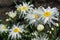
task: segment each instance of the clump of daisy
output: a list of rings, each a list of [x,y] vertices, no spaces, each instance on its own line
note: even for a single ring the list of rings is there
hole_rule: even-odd
[[[17,39],[21,38],[21,33],[23,33],[24,29],[24,25],[20,26],[18,26],[14,25],[12,28],[11,30],[10,28],[9,39],[11,36],[11,39],[14,39],[19,38]]]
[[[33,7],[32,3],[31,5],[30,2],[26,3],[22,2],[24,3],[16,6],[18,12],[19,11],[21,16],[22,13],[22,15],[27,14],[27,12],[33,9],[32,7]]]
[[[34,8],[36,9],[34,9],[29,12],[30,13],[26,15],[25,20],[26,18],[29,22],[29,24],[30,24],[34,25],[32,24],[37,25],[40,21],[40,15],[37,10],[39,9]]]
[[[48,40],[49,39],[45,33],[44,35],[40,35],[40,38],[38,35],[37,37],[32,39],[33,40]]]
[[[52,20],[57,20],[58,22],[58,19],[59,13],[57,8],[55,7],[53,8],[49,7],[45,9],[44,7],[39,7],[38,9],[40,10],[38,10],[41,16],[41,19],[45,25],[46,23],[50,25],[51,27],[51,22],[54,26],[55,24],[56,23]]]
[[[0,24],[0,31],[1,33],[9,31],[8,30],[8,29],[4,24]]]
[[[9,17],[13,18],[16,17],[17,13],[16,11],[12,12],[14,11],[11,11],[6,13]]]

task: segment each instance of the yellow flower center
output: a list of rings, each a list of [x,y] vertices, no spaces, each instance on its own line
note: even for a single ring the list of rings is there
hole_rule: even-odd
[[[16,26],[16,28],[13,29],[15,30],[12,30],[16,33],[20,31],[19,30]]]
[[[50,12],[44,12],[43,16],[45,17],[49,17],[51,15]]]
[[[33,15],[36,20],[39,16],[36,14]]]
[[[26,6],[22,6],[21,9],[23,11],[27,10],[27,7]]]

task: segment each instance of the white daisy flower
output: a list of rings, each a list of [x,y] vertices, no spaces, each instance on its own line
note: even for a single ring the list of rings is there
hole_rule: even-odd
[[[49,6],[48,8],[45,9],[44,7],[39,7],[38,10],[41,15],[41,19],[43,21],[44,24],[48,23],[49,25],[52,25],[50,23],[52,23],[53,25],[55,25],[55,22],[53,20],[58,20],[58,15],[59,15],[58,9],[55,7],[55,8],[50,8]],[[52,19],[53,19],[53,20]]]
[[[12,29],[10,29],[9,38],[11,37],[11,39],[14,39],[19,38],[17,39],[21,38],[21,34],[18,33],[23,33],[24,29],[23,30],[24,26],[22,25],[23,26],[18,26],[14,25]]]
[[[44,34],[43,37],[41,34],[39,38],[37,35],[37,37],[32,39],[33,40],[48,40],[50,38],[46,37],[48,36]]]
[[[0,31],[1,33],[6,32],[8,31],[8,27],[7,29],[6,26],[2,24],[0,24]]]
[[[27,14],[28,11],[32,9],[33,5],[31,4],[30,6],[30,2],[26,3],[22,2],[24,3],[16,6],[17,10],[17,11],[21,11],[20,15],[21,14],[24,14],[22,15]]]
[[[37,10],[39,9],[34,9],[30,11],[29,14],[26,15],[25,19],[29,20],[29,24],[33,24],[37,25],[39,23],[40,19],[40,15]]]
[[[12,12],[7,13],[9,17],[14,18],[16,16],[17,12],[15,11],[16,12],[10,11]]]
[[[26,11],[30,10],[31,8],[32,10],[33,5],[31,4],[30,6],[30,2],[26,3],[22,2],[24,3],[16,6],[16,7],[18,11],[21,10],[21,12],[25,13],[26,15]]]

